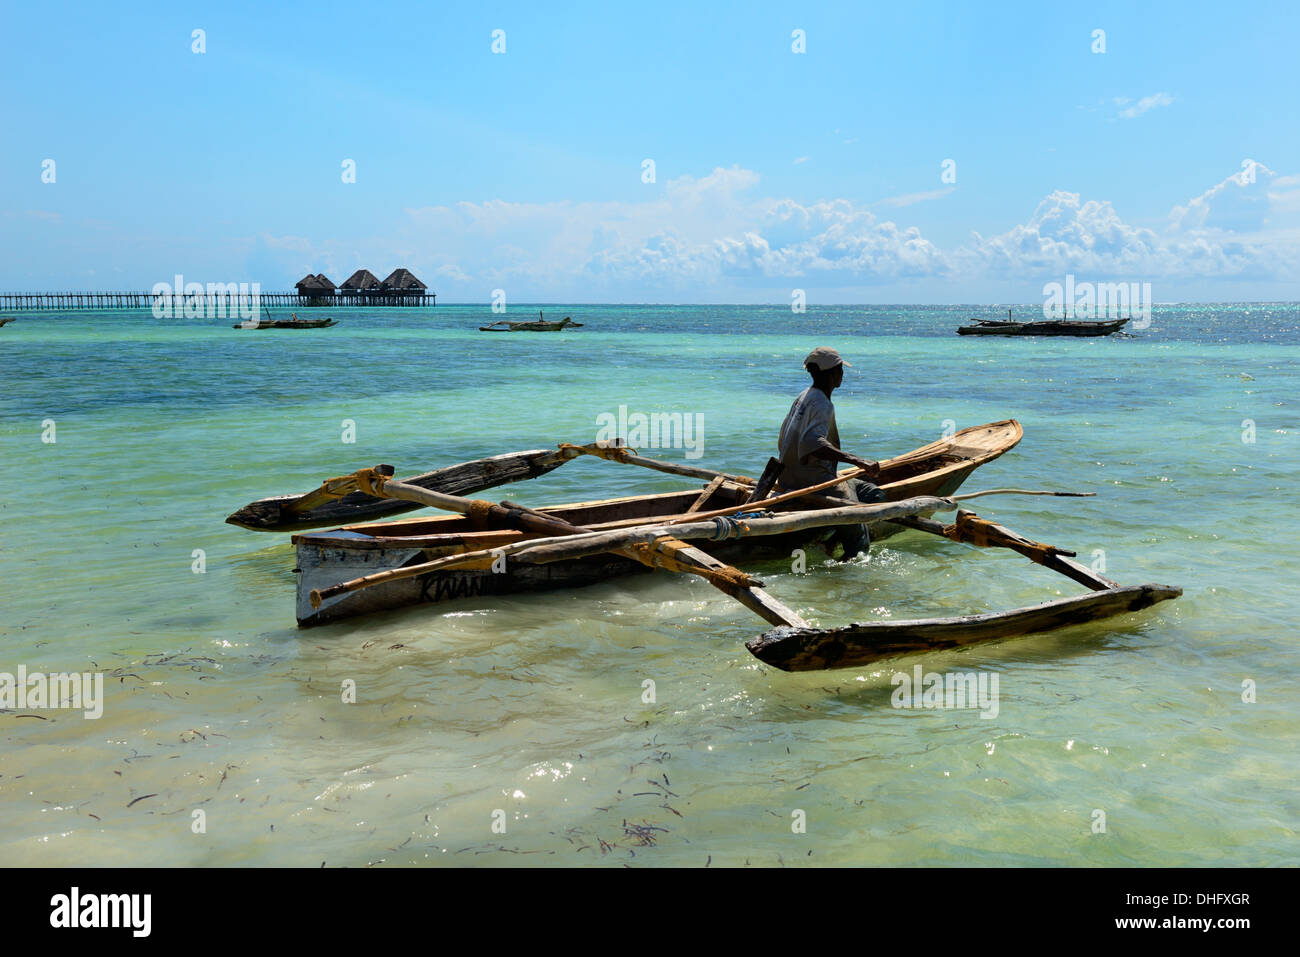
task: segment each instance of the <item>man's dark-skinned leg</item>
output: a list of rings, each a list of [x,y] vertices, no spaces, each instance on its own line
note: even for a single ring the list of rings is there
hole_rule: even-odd
[[[832,550],[836,541],[844,547],[843,561],[848,561],[860,554],[868,554],[870,549],[870,535],[867,525],[848,525],[839,527],[830,540],[829,544]],[[885,501],[887,495],[876,485],[861,479],[851,479],[835,487],[836,496],[859,504],[872,504]]]

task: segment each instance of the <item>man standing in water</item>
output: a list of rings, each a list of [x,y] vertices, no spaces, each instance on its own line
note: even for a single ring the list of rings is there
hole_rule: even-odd
[[[834,348],[818,347],[809,354],[803,363],[813,380],[812,385],[797,397],[782,425],[778,441],[779,457],[783,467],[779,477],[780,488],[789,491],[801,489],[835,478],[837,472],[836,465],[840,462],[865,469],[874,479],[879,477],[879,463],[861,458],[841,450],[831,393],[842,384],[845,364]],[[862,479],[850,479],[827,490],[826,494],[860,503],[874,503],[885,500],[885,494],[877,485]],[[839,526],[827,547],[832,550],[836,541],[844,546],[844,561],[870,550],[870,538],[867,525]]]

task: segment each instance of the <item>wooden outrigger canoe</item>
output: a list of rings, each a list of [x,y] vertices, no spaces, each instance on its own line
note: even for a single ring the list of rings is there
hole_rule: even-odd
[[[254,322],[240,323],[233,324],[233,329],[295,329],[326,328],[337,324],[335,320],[331,318],[316,320],[258,320]]]
[[[311,607],[310,592],[344,580],[459,553],[521,542],[528,536],[515,530],[479,530],[464,516],[439,516],[341,527],[331,531],[294,535],[299,573],[297,617],[300,626],[407,605],[489,594],[500,594],[585,585],[648,569],[636,561],[607,553],[570,562],[531,566],[512,563],[507,574],[493,573],[490,567],[450,570],[387,583],[323,602],[319,608]],[[903,455],[881,461],[880,485],[889,501],[952,494],[977,467],[1004,454],[1021,440],[1024,431],[1014,419],[965,429]],[[693,469],[699,477],[716,476],[703,495],[700,489],[562,505],[539,510],[579,526],[610,528],[742,505],[754,490],[754,480],[735,475],[718,482],[716,473]],[[723,558],[784,556],[826,532],[818,531],[731,542],[713,550]],[[461,477],[475,474],[478,462],[453,467]],[[898,530],[896,525],[872,530],[876,541]],[[817,505],[831,502],[818,496]]]
[[[441,596],[426,593],[435,573],[448,583],[447,573],[483,572],[485,583],[502,582],[514,574],[513,587],[469,588],[469,595],[583,585],[650,566],[699,575],[778,627],[747,642],[747,650],[766,663],[786,671],[857,667],[902,654],[950,649],[978,642],[1042,632],[1139,611],[1182,594],[1180,588],[1156,584],[1122,586],[1071,560],[1072,552],[1033,541],[961,509],[950,526],[921,516],[957,506],[953,499],[919,496],[875,505],[843,505],[798,512],[750,512],[730,518],[715,512],[646,519],[631,518],[583,528],[570,523],[583,517],[578,509],[595,510],[614,502],[590,503],[542,513],[511,505],[527,518],[561,525],[560,537],[531,539],[500,527],[495,538],[471,531],[453,548],[445,535],[428,541],[405,537],[417,565],[374,572],[358,566],[364,576],[300,593],[300,610],[307,615],[327,608],[327,603],[363,595],[377,603],[354,607],[353,613],[391,607],[395,592],[376,600],[382,589],[424,587],[406,591],[404,604],[466,597],[455,590]],[[1006,547],[1091,588],[1092,594],[1055,600],[1035,606],[972,616],[911,621],[879,621],[827,629],[815,628],[762,589],[763,583],[716,559],[713,554],[754,558],[781,555],[811,531],[848,523],[866,523],[877,529],[889,519],[922,531],[983,547]],[[377,559],[392,543],[362,535],[360,540],[317,541],[326,547],[363,549]],[[417,556],[431,545],[451,552],[427,562]],[[369,482],[383,482],[373,469],[355,474]],[[709,554],[687,543],[708,540]],[[508,509],[483,504],[509,518]]]
[[[959,508],[958,501],[995,493],[1050,495],[1092,494],[1001,489],[952,496],[972,470],[1017,444],[1022,434],[1018,424],[1010,420],[967,430],[881,464],[881,483],[889,499],[865,506],[819,495],[838,480],[767,497],[762,481],[686,467],[686,474],[713,476],[705,489],[580,503],[536,510],[507,501],[497,505],[391,480],[392,467],[382,466],[327,481],[321,490],[335,499],[358,488],[374,499],[401,499],[461,513],[453,516],[365,524],[294,536],[298,560],[298,621],[307,626],[381,610],[475,596],[574,587],[656,567],[699,576],[777,627],[746,642],[749,651],[768,664],[788,671],[860,666],[897,655],[961,647],[975,642],[1035,633],[1139,611],[1182,594],[1177,587],[1154,584],[1123,586],[1070,559],[1075,553],[1037,542]],[[842,524],[869,524],[874,540],[900,526],[979,546],[1008,548],[1089,588],[1091,593],[1024,608],[955,618],[857,623],[838,628],[816,628],[763,589],[762,582],[724,561],[789,556],[792,548],[810,544]],[[683,467],[641,458],[622,447],[561,445],[564,455],[590,454],[667,471],[683,471]],[[928,516],[955,509],[957,520],[947,525]],[[861,470],[849,469],[840,478],[855,477]]]
[[[977,325],[960,327],[957,331],[960,335],[1007,336],[1058,336],[1089,337],[1106,336],[1118,331],[1131,320],[1123,319],[1092,321],[1048,320],[1022,323],[1006,320],[976,320]]]
[[[495,322],[487,326],[479,327],[479,331],[495,332],[546,331],[559,331],[569,328],[583,328],[583,323],[574,322],[570,317],[557,321],[547,321],[543,320],[514,322],[503,320]]]

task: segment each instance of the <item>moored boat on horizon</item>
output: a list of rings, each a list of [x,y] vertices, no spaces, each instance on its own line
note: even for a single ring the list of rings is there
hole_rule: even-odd
[[[1119,331],[1130,319],[1129,318],[1091,321],[1077,320],[1046,320],[1030,322],[1020,322],[1008,320],[976,320],[976,325],[959,327],[957,331],[960,335],[1007,336],[1060,336],[1091,337],[1106,336]]]
[[[562,331],[566,329],[583,328],[583,323],[576,322],[567,316],[558,321],[550,321],[544,320],[544,315],[539,311],[539,320],[517,321],[499,320],[486,326],[479,327],[479,331],[496,332],[515,332],[528,331],[533,332]]]
[[[295,329],[326,328],[337,324],[335,320],[331,318],[317,320],[302,320],[298,319],[282,320],[252,320],[242,323],[237,323],[232,326],[236,329]]]

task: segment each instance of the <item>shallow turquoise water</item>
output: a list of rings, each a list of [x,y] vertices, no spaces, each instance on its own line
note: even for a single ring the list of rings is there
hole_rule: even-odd
[[[803,317],[777,307],[547,306],[588,324],[580,331],[544,336],[479,334],[487,309],[335,311],[332,330],[236,332],[219,320],[154,321],[148,312],[23,316],[0,331],[0,450],[4,463],[0,671],[105,671],[105,715],[11,709],[0,714],[0,864],[676,864],[1300,864],[1297,837],[1297,521],[1290,494],[1300,458],[1300,305],[1159,306],[1149,330],[1108,340],[969,339],[951,334],[971,307],[811,307]],[[1096,499],[987,498],[979,513],[1092,560],[1101,548],[1110,578],[1181,584],[1184,597],[1127,619],[857,670],[791,676],[762,666],[742,646],[763,624],[704,584],[657,575],[542,596],[473,599],[298,632],[293,618],[293,555],[286,538],[223,525],[224,515],[255,497],[310,489],[324,478],[383,460],[407,473],[483,455],[594,439],[602,412],[680,412],[702,417],[705,465],[754,474],[772,452],[780,420],[805,381],[799,359],[815,344],[835,345],[854,365],[835,401],[845,446],[870,457],[900,453],[956,428],[1014,416],[1026,428],[1022,445],[973,475],[965,490],[1012,485],[1097,491]],[[758,567],[773,594],[819,623],[1008,609],[1081,590],[1019,557],[908,534],[878,545],[863,564]],[[584,459],[502,495],[537,505],[683,487],[671,477]],[[890,676],[919,662],[929,671],[997,672],[1000,711],[894,709]],[[357,682],[357,704],[339,700],[343,681]],[[192,572],[194,549],[206,552],[206,573]],[[341,442],[344,419],[355,422],[355,444]],[[1244,680],[1256,682],[1257,702],[1242,702]],[[655,703],[642,702],[644,680],[655,681]]]

